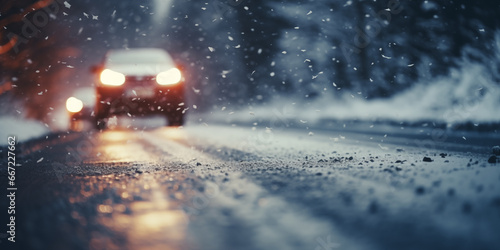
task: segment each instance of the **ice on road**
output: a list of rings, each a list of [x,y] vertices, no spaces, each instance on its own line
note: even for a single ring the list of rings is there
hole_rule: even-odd
[[[500,230],[500,165],[487,163],[493,144],[499,141],[496,134],[464,134],[448,130],[446,140],[432,140],[432,129],[409,129],[396,133],[394,129],[374,128],[370,130],[320,129],[313,130],[302,128],[274,129],[256,126],[191,125],[184,128],[158,128],[140,131],[131,129],[54,134],[23,144],[18,161],[21,165],[17,174],[19,189],[18,218],[19,249],[287,249],[495,249],[500,243],[496,233]]]

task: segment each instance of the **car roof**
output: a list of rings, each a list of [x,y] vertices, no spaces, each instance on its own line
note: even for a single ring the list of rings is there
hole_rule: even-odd
[[[136,48],[132,49],[124,49],[110,50],[106,55],[105,64],[138,64],[142,63],[153,64],[172,64],[172,59],[168,53],[165,50],[157,48]]]

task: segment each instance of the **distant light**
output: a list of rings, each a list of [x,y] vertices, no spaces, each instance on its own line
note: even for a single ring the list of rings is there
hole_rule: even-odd
[[[83,108],[83,102],[80,100],[74,97],[71,97],[67,99],[66,103],[66,107],[69,112],[75,113],[80,112]]]
[[[124,74],[117,72],[107,69],[106,69],[104,70],[103,70],[100,76],[100,79],[103,84],[108,85],[114,86],[118,86],[122,85],[125,81],[126,79]]]

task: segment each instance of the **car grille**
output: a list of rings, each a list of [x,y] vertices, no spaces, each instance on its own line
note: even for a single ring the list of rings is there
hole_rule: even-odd
[[[155,77],[149,76],[139,76],[141,77],[135,76],[128,76],[127,75],[125,84],[128,86],[156,86],[157,83],[156,82]]]

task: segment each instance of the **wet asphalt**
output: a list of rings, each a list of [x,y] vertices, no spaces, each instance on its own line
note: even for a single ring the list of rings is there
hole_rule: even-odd
[[[346,128],[313,128],[297,127],[274,129],[264,126],[218,125],[202,123],[189,125],[182,128],[157,127],[149,128],[120,127],[103,131],[61,132],[19,144],[16,153],[16,243],[9,242],[6,225],[0,232],[0,249],[316,249],[500,249],[500,164],[489,163],[492,147],[499,144],[499,135],[494,132],[477,133],[427,128],[402,128],[397,126],[360,124]],[[8,224],[7,173],[2,167],[0,174],[2,179],[1,224]],[[6,147],[2,151],[2,166],[6,164]]]

